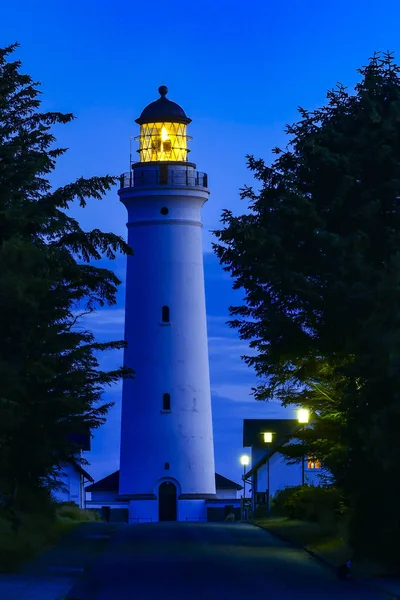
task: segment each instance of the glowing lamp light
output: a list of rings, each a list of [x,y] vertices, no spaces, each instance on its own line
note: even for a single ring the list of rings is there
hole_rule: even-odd
[[[169,138],[167,130],[165,126],[163,126],[161,132],[161,140],[164,142],[168,140]]]
[[[243,455],[240,457],[240,461],[243,466],[247,466],[249,464],[250,460],[249,456],[247,455]]]
[[[299,409],[297,413],[297,419],[300,424],[305,424],[309,422],[309,410],[307,409]]]
[[[169,161],[186,162],[189,150],[186,143],[192,138],[187,135],[187,128],[186,124],[173,122],[149,122],[141,125],[140,131],[140,135],[135,138],[139,143],[140,162]]]
[[[271,443],[272,441],[272,432],[266,432],[262,435],[264,435],[264,442],[267,443]]]

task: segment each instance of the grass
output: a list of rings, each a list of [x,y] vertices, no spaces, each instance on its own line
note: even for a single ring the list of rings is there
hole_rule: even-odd
[[[258,525],[286,540],[313,552],[333,566],[337,566],[350,559],[352,560],[352,569],[356,577],[371,578],[394,576],[398,577],[399,573],[395,572],[384,564],[375,560],[363,559],[353,560],[353,552],[351,548],[346,542],[345,524],[322,523],[291,519],[284,517],[272,517],[268,518],[256,518],[253,522]]]
[[[35,556],[55,544],[64,536],[82,522],[96,520],[96,516],[91,513],[72,506],[62,506],[57,511],[55,517],[42,515],[28,514],[16,512],[21,524],[17,531],[13,531],[11,521],[4,516],[0,516],[0,573],[8,573],[16,571],[25,561]]]
[[[343,534],[335,524],[322,524],[317,522],[313,522],[297,520],[281,517],[272,518],[255,519],[254,523],[279,536],[287,540],[303,547],[319,555],[324,559],[333,565],[336,566],[348,560],[352,555],[352,551],[345,541]]]

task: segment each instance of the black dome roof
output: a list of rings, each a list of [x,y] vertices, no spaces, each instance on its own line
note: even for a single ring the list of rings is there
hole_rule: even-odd
[[[175,122],[187,124],[191,123],[191,119],[187,117],[183,109],[177,104],[166,98],[166,94],[168,93],[168,88],[164,85],[159,87],[160,98],[146,106],[142,112],[139,118],[134,121],[140,125],[142,124],[154,122]]]

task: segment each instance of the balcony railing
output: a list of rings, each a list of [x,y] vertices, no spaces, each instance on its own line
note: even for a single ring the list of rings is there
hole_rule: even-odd
[[[152,168],[135,168],[129,173],[122,174],[120,178],[120,189],[132,187],[172,185],[173,186],[198,187],[208,188],[208,177],[206,173],[201,172],[190,169],[185,169],[177,168],[168,164]]]

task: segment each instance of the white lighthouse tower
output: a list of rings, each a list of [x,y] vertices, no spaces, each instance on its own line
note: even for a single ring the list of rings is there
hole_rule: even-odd
[[[128,210],[128,242],[135,254],[127,258],[125,337],[128,344],[125,354],[125,364],[135,370],[135,378],[123,381],[119,499],[129,502],[129,521],[190,520],[206,520],[206,500],[215,497],[215,475],[203,265],[201,210],[209,195],[207,175],[196,170],[196,165],[188,161],[187,126],[191,121],[181,107],[166,97],[168,89],[162,85],[159,89],[160,98],[146,107],[136,122],[140,125],[139,150],[140,161],[133,164],[130,172],[121,178],[120,200]]]

